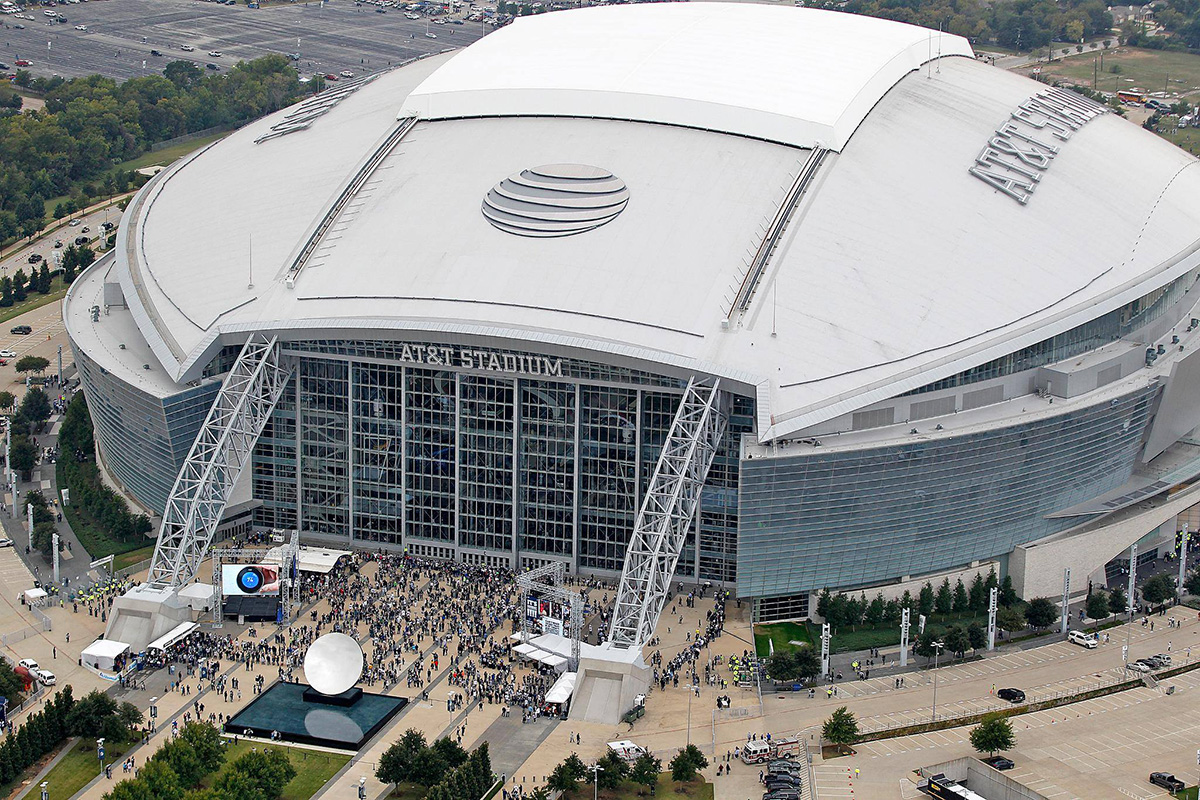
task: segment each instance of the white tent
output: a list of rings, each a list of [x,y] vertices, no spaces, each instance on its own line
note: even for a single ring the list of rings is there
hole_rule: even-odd
[[[47,596],[47,592],[40,588],[33,588],[24,591],[24,595],[26,604],[31,607],[45,605]]]
[[[86,647],[81,653],[83,666],[98,671],[114,672],[119,670],[130,649],[128,644],[114,640],[98,639]]]
[[[152,651],[156,650],[163,651],[180,641],[199,627],[197,622],[184,622],[174,628],[166,634],[148,645],[147,650]]]
[[[565,672],[559,677],[555,683],[547,693],[545,699],[547,703],[564,703],[570,700],[574,692],[577,679],[577,673],[573,672]]]
[[[200,612],[211,611],[214,595],[214,588],[210,583],[195,582],[185,587],[179,591],[178,596],[194,611]]]

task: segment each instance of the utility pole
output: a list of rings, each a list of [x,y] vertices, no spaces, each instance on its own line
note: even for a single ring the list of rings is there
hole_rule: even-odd
[[[1136,586],[1137,562],[1137,544],[1135,543],[1130,547],[1129,575],[1127,595],[1127,613],[1128,613],[1126,642],[1122,649],[1123,667],[1127,674],[1128,664],[1128,654],[1131,638],[1132,624],[1134,605],[1134,597]]]
[[[61,343],[57,349],[58,371],[58,384],[60,397],[62,394],[62,378],[63,366],[62,357],[63,351]]]
[[[944,643],[940,641],[936,641],[932,643],[935,650],[935,668],[933,674],[933,694],[932,721],[936,722],[936,702],[938,667],[938,659],[940,655],[940,651],[944,647]]]
[[[906,667],[908,662],[909,637],[910,623],[910,609],[906,607],[902,610],[900,650],[899,655],[901,668]]]
[[[52,552],[53,574],[53,580],[56,585],[60,582],[60,564],[59,551],[60,539],[59,535],[56,531],[52,536]],[[32,509],[32,505],[29,507]]]
[[[990,589],[988,621],[987,628],[987,651],[991,652],[995,649],[996,627],[996,619],[998,607],[998,588],[994,587]]]

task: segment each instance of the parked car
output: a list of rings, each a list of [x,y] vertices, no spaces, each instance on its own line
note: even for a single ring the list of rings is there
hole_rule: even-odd
[[[1185,787],[1184,782],[1176,778],[1172,773],[1160,772],[1150,773],[1149,782],[1154,785],[1159,786],[1172,792],[1181,792]]]
[[[22,659],[18,662],[18,666],[24,667],[29,670],[37,670],[39,666],[35,659],[27,658]]]
[[[339,77],[335,74],[329,73],[324,76],[326,81],[338,81]]]
[[[67,224],[71,227],[76,227],[80,225],[81,221],[78,219],[73,219]]]
[[[181,46],[180,50],[187,52],[193,52],[195,49],[195,47],[191,45],[185,44]]]
[[[214,63],[210,62],[205,65],[207,69],[215,71],[219,71],[220,67]]]
[[[17,67],[27,67],[32,66],[32,61],[25,59],[18,59],[14,62]]]
[[[0,350],[0,358],[4,358],[8,359],[17,357],[16,356],[15,352],[8,350]]]
[[[340,76],[346,78],[352,78],[356,76],[352,71],[348,70],[344,70],[340,72]]]
[[[57,249],[61,248],[64,246],[64,242],[60,239],[56,239],[54,243],[54,248]]]
[[[151,49],[150,54],[152,56],[158,57],[162,57],[162,52],[156,49]]]
[[[10,328],[10,333],[18,335],[28,335],[32,333],[32,328],[28,325],[18,325]],[[6,357],[10,358],[15,357],[15,353],[4,350],[0,350],[0,357]]]
[[[37,253],[31,253],[27,259],[28,263],[32,264],[36,264],[42,261],[43,257]]]
[[[222,57],[222,52],[215,50],[209,51],[208,55],[213,58]]]
[[[88,244],[89,240],[89,236],[83,235],[85,236],[79,236],[75,238],[74,243],[76,246]]]
[[[1015,688],[1004,688],[997,691],[997,696],[1001,699],[1013,703],[1021,703],[1026,700],[1026,696],[1023,691]]]
[[[1097,647],[1098,641],[1096,636],[1081,631],[1073,630],[1068,633],[1068,641],[1075,644],[1082,646],[1089,649],[1093,649]]]
[[[1015,763],[1011,760],[1003,756],[994,756],[987,758],[981,760],[988,765],[999,771],[1011,770],[1015,767]]]
[[[81,232],[86,234],[90,232],[90,228],[89,226],[86,226],[82,227]]]
[[[0,548],[4,548],[13,547],[14,543],[12,539],[6,538],[0,538]]]
[[[1152,667],[1140,661],[1130,662],[1127,666],[1128,669],[1134,672],[1144,673],[1148,673],[1152,671]]]
[[[31,675],[35,677],[42,686],[54,686],[56,683],[56,677],[51,671],[43,669],[30,670]]]

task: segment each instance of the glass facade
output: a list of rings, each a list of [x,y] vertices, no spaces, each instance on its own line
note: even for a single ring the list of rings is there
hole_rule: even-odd
[[[906,393],[910,395],[941,390],[1017,373],[1056,362],[1088,352],[1123,337],[1156,320],[1174,306],[1195,284],[1200,275],[1200,268],[1192,270],[1168,284],[1115,310],[1068,331],[994,360],[941,380],[923,386]]]
[[[1149,386],[1109,402],[1069,411],[1060,415],[973,434],[839,452],[817,448],[802,455],[750,459],[742,461],[739,497],[741,520],[738,541],[737,592],[742,597],[783,597],[830,587],[857,587],[954,567],[1009,552],[1014,547],[1076,524],[1077,520],[1044,517],[1122,485],[1131,475],[1158,386]]]
[[[165,398],[157,397],[115,377],[93,361],[76,347],[75,356],[104,461],[113,477],[142,503],[157,513],[162,514],[176,478],[220,387],[220,381],[211,381]]]
[[[682,394],[683,381],[628,369],[486,349],[434,348],[390,342],[328,341],[285,344],[285,353],[296,360],[296,373],[253,455],[256,524],[266,527],[301,527],[301,531],[345,539],[347,544],[408,548],[412,553],[484,563],[523,566],[553,559],[567,562],[573,570],[620,572],[641,500]],[[702,510],[677,569],[678,575],[732,582],[736,559],[738,435],[753,430],[754,400],[731,397],[733,419],[701,500]],[[461,367],[468,356],[474,369]],[[505,373],[512,366],[524,374]]]

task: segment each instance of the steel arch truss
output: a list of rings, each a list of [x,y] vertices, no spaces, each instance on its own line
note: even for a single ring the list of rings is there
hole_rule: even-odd
[[[167,502],[147,582],[159,587],[179,587],[193,580],[210,545],[231,493],[291,375],[281,364],[277,338],[256,334],[247,341],[222,386],[189,452]]]
[[[627,553],[616,601],[609,639],[614,646],[624,648],[641,647],[651,638],[664,604],[679,556],[699,505],[700,495],[725,428],[726,419],[719,407],[719,379],[709,383],[691,379],[673,421],[638,514]]]

